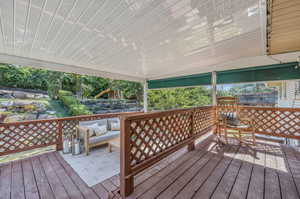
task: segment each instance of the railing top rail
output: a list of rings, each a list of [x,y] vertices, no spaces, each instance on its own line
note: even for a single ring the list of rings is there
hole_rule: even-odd
[[[296,112],[300,112],[300,108],[284,107],[267,107],[251,106],[240,106],[240,108],[246,109],[250,109],[265,110],[272,110],[285,111]]]
[[[168,110],[155,112],[141,113],[137,113],[135,114],[122,116],[122,118],[126,119],[127,120],[132,120],[145,119],[149,119],[157,117],[161,117],[169,115],[176,113],[180,113],[192,111],[196,109],[202,109],[211,108],[214,106],[202,106],[200,107],[186,108],[180,109]]]
[[[119,117],[125,115],[131,115],[140,113],[142,112],[120,112],[118,113],[109,113],[99,114],[87,115],[75,116],[59,118],[48,119],[30,120],[25,121],[13,122],[4,123],[0,124],[0,126],[20,125],[33,124],[39,123],[43,123],[55,121],[63,121],[78,120],[82,120],[92,118],[97,118],[101,117],[106,118],[115,117]]]

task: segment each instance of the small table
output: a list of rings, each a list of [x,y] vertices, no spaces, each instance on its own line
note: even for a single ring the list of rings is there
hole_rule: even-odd
[[[117,137],[108,141],[108,151],[111,152],[112,152],[112,147],[114,147],[118,149],[119,151],[120,147],[120,137]]]

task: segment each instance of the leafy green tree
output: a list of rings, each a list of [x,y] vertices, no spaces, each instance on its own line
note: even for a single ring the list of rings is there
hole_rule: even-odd
[[[150,90],[149,93],[149,108],[153,110],[164,110],[180,108],[188,108],[197,106],[201,106],[211,104],[211,101],[210,90],[204,87],[195,87],[191,88],[174,88],[154,90]]]

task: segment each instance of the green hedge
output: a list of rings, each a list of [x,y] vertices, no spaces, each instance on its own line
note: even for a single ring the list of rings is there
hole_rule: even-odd
[[[77,101],[77,98],[73,96],[73,94],[69,91],[60,90],[59,93],[59,97],[60,99],[63,103],[69,110],[70,112],[73,116],[82,115],[87,115],[92,114],[87,108],[85,105],[81,104],[80,103],[78,99]]]

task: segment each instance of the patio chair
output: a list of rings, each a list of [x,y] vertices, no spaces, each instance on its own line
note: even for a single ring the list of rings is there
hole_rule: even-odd
[[[238,99],[235,97],[218,97],[217,100],[217,137],[219,142],[228,144],[229,139],[238,140],[239,144],[252,145],[256,145],[255,131],[255,127],[253,122],[250,118],[242,117],[241,118],[238,103]]]

